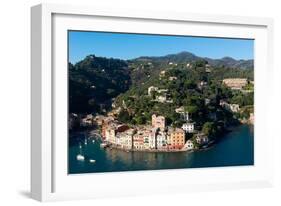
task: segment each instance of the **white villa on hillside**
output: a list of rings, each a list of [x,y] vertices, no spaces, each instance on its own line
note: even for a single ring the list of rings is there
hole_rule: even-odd
[[[246,78],[225,78],[227,79],[223,79],[223,84],[230,88],[234,90],[240,90],[245,86],[247,85],[248,81]]]
[[[239,112],[240,108],[238,104],[230,104],[230,110],[233,112]]]
[[[188,121],[190,120],[189,115],[190,114],[186,111],[185,110],[183,106],[180,107],[175,109],[175,112],[181,115],[183,119],[183,120]]]
[[[173,103],[173,100],[168,96],[170,96],[167,89],[159,89],[159,88],[154,86],[150,86],[148,89],[148,95],[153,98],[153,101],[161,102],[162,103]]]
[[[230,104],[227,102],[223,100],[220,100],[220,106],[221,106],[230,111],[235,112],[239,112],[240,108],[239,104]]]
[[[173,76],[170,76],[169,79],[169,81],[177,80],[177,77]]]
[[[194,131],[194,124],[196,123],[192,122],[186,122],[188,123],[184,123],[182,126],[182,128],[185,132],[189,133],[193,133]]]
[[[159,73],[159,77],[160,79],[164,77],[165,77],[166,73],[166,72],[167,71],[163,70]]]
[[[152,92],[154,92],[158,91],[158,87],[150,86],[148,89],[148,95],[151,96],[152,96]]]

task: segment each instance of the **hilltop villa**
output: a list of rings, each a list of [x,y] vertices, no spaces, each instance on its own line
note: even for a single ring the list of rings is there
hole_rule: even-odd
[[[229,87],[234,90],[242,90],[242,88],[248,84],[248,80],[245,78],[226,78],[228,79],[223,79],[223,84],[224,84],[228,87]]]

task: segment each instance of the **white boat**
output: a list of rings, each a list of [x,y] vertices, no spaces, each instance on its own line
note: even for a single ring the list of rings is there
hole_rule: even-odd
[[[92,140],[92,143],[95,143],[95,140]]]
[[[90,159],[89,162],[91,163],[95,163],[97,161],[93,159]]]
[[[101,143],[100,146],[102,148],[104,148],[108,146],[106,143]]]
[[[85,159],[85,157],[83,155],[79,154],[76,156],[76,159],[79,161],[84,161]]]

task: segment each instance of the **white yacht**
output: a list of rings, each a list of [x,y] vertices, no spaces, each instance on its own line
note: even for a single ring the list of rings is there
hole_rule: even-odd
[[[79,161],[84,161],[85,159],[85,157],[83,155],[79,154],[76,156],[76,159]]]

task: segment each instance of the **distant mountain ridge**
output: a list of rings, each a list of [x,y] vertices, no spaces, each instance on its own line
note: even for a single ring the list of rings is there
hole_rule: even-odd
[[[232,68],[249,69],[253,69],[254,67],[254,63],[253,59],[245,60],[242,59],[238,60],[235,59],[230,57],[225,57],[218,59],[214,59],[206,57],[200,57],[195,55],[195,54],[185,51],[175,54],[171,54],[163,56],[144,56],[133,59],[131,60],[149,61],[166,62],[181,63],[185,63],[192,62],[200,60],[204,60],[208,61],[209,64],[214,67],[223,67],[221,66]]]

